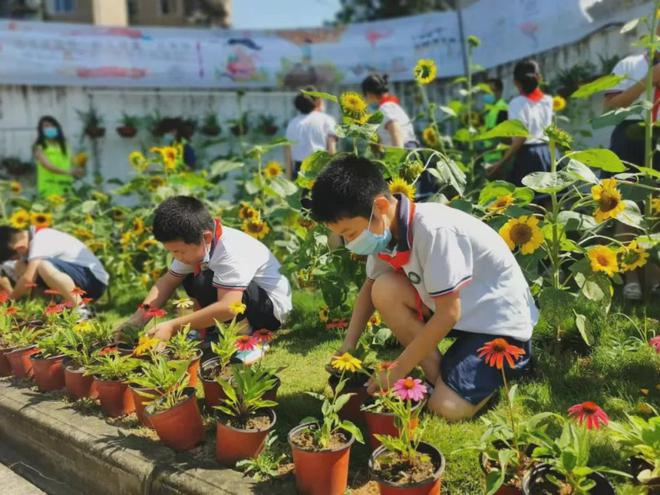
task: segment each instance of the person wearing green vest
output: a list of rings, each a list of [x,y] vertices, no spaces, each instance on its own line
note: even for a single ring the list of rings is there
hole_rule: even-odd
[[[33,147],[33,154],[36,166],[37,176],[37,188],[38,194],[42,199],[52,195],[66,196],[70,192],[74,179],[82,177],[85,170],[72,164],[72,157],[60,124],[53,116],[43,116],[39,121],[37,128],[38,137]]]
[[[180,118],[163,118],[159,124],[158,128],[158,132],[162,140],[166,146],[182,146],[181,161],[185,166],[192,170],[196,169],[197,161],[196,153],[189,142],[192,133],[192,129],[189,123]]]
[[[508,105],[505,99],[502,98],[503,86],[501,79],[497,78],[491,78],[487,82],[493,94],[483,93],[482,98],[486,111],[484,119],[485,129],[487,131],[492,129],[508,118]],[[487,164],[497,163],[503,156],[503,151],[494,149],[497,143],[493,141],[484,141],[484,148],[492,150],[484,154],[484,162]]]

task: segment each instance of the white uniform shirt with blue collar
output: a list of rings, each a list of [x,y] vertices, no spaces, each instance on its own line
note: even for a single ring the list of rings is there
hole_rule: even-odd
[[[544,95],[540,100],[536,102],[525,96],[520,95],[515,97],[510,101],[508,109],[508,118],[512,120],[516,119],[521,121],[527,129],[530,137],[526,139],[525,144],[538,144],[549,142],[544,130],[552,124],[553,114],[553,106],[552,97],[548,95]]]

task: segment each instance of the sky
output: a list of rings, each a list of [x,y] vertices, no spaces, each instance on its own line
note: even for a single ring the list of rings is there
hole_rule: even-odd
[[[232,23],[234,28],[238,29],[285,28],[308,27],[321,26],[325,20],[331,20],[339,9],[340,0],[232,0]]]

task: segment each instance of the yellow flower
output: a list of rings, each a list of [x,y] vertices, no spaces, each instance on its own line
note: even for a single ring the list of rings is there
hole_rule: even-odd
[[[327,322],[329,318],[329,308],[326,306],[322,306],[319,310],[319,321],[323,323]]]
[[[264,170],[264,174],[265,172],[266,177],[271,178],[277,177],[277,176],[281,175],[283,170],[279,162],[275,161],[271,161],[266,164]]]
[[[500,228],[499,233],[512,251],[519,245],[522,254],[531,254],[539,248],[543,242],[544,238],[542,231],[538,226],[540,220],[533,216],[523,216],[510,220]]]
[[[32,212],[30,218],[31,224],[37,228],[48,228],[52,223],[52,213]]]
[[[11,226],[17,229],[24,229],[28,227],[30,223],[30,213],[26,210],[21,208],[14,211],[9,218],[9,222]]]
[[[63,204],[67,201],[66,200],[62,195],[56,194],[52,194],[46,197],[46,201],[52,204],[53,205],[59,205]]]
[[[157,338],[146,335],[142,335],[139,339],[138,344],[135,348],[133,352],[134,356],[141,356],[155,348],[161,341]]]
[[[380,326],[382,322],[382,320],[380,314],[377,312],[375,312],[372,316],[369,321],[370,324],[374,326]]]
[[[130,165],[136,169],[140,170],[144,169],[148,165],[148,161],[141,151],[134,151],[129,154],[128,158]]]
[[[176,167],[179,155],[177,148],[173,146],[166,146],[159,149],[159,151],[165,170],[170,171],[174,170]]]
[[[102,192],[98,191],[92,191],[91,196],[97,201],[103,203],[105,203],[109,201],[109,199],[108,195]]]
[[[79,228],[74,229],[73,234],[76,238],[84,240],[88,239],[92,239],[94,236],[93,232],[87,229],[81,227],[77,227]]]
[[[493,212],[501,214],[505,212],[508,208],[510,206],[514,203],[514,199],[512,194],[507,194],[498,198],[489,205],[488,209]]]
[[[90,240],[85,243],[90,250],[95,253],[100,250],[105,249],[106,246],[105,241],[97,239],[94,239]]]
[[[342,112],[350,118],[361,124],[366,122],[367,116],[366,117],[367,103],[358,93],[349,91],[341,94],[339,99]]]
[[[149,248],[157,245],[157,241],[154,239],[150,238],[145,240],[138,245],[138,249],[142,251],[145,251],[149,249]]]
[[[414,77],[419,84],[426,85],[434,81],[437,75],[437,68],[435,62],[431,59],[419,59],[413,71]]]
[[[236,302],[231,304],[230,307],[230,311],[236,316],[243,314],[244,314],[247,308],[245,304],[239,301]]]
[[[360,360],[354,357],[349,353],[345,353],[340,356],[334,356],[331,361],[332,367],[340,371],[354,372],[358,371],[362,368]]]
[[[262,239],[269,233],[270,229],[267,223],[262,221],[259,219],[245,219],[242,225],[242,229],[244,232],[257,239]]]
[[[438,145],[439,139],[437,131],[431,126],[424,128],[422,133],[422,137],[423,141],[426,145],[430,147],[434,147]]]
[[[587,255],[590,261],[591,267],[594,272],[601,271],[611,277],[615,273],[619,271],[617,262],[616,253],[608,247],[603,245],[596,245],[587,250]]]
[[[652,198],[651,205],[653,214],[658,215],[660,215],[660,197],[655,197],[657,198]]]
[[[623,246],[619,252],[620,258],[620,267],[622,272],[632,271],[645,265],[649,257],[649,253],[642,247],[637,245],[637,240],[634,240],[625,246]]]
[[[91,332],[93,328],[92,323],[88,320],[78,321],[73,327],[73,330],[78,333],[86,333]]]
[[[73,156],[73,162],[76,166],[80,167],[84,167],[86,164],[88,160],[88,156],[86,152],[80,152]]]
[[[566,100],[562,97],[558,95],[557,95],[552,98],[553,111],[555,112],[559,112],[563,110],[566,106]]]
[[[162,177],[158,175],[154,176],[149,177],[148,182],[148,186],[151,190],[155,190],[165,185],[166,183],[165,179]]]
[[[11,181],[9,185],[9,188],[12,193],[16,194],[20,194],[22,190],[22,186],[20,182],[16,181]]]
[[[596,222],[600,223],[610,218],[615,218],[619,213],[625,209],[625,205],[622,200],[621,193],[616,187],[617,182],[616,179],[603,179],[600,184],[592,187],[592,199],[599,204],[594,214]]]
[[[405,196],[413,202],[415,195],[415,187],[407,182],[403,178],[397,177],[390,182],[389,187],[389,191],[393,194],[401,194]]]
[[[141,217],[137,217],[133,219],[132,232],[135,236],[138,236],[144,233],[145,229],[144,221]]]
[[[194,305],[194,301],[188,298],[185,297],[174,301],[175,307],[179,309],[186,309],[190,308]]]
[[[246,203],[242,203],[238,213],[240,218],[244,220],[248,219],[253,220],[260,220],[260,215],[258,211]]]
[[[132,232],[128,231],[123,233],[120,239],[120,243],[122,246],[126,246],[131,242],[132,238]]]

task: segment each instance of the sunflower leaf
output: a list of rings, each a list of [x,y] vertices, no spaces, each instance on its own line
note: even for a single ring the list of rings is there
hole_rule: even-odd
[[[501,137],[529,137],[529,133],[526,127],[520,120],[515,119],[513,120],[507,120],[499,124],[492,129],[484,133],[479,134],[472,139],[476,140],[486,140]]]
[[[591,149],[587,150],[579,151],[568,154],[570,157],[590,167],[604,170],[604,171],[616,173],[625,171],[626,167],[617,155],[609,149]]]
[[[587,345],[591,347],[594,343],[594,339],[586,316],[577,312],[573,311],[575,315],[575,323],[578,330],[583,340]]]
[[[625,205],[624,210],[619,213],[615,218],[620,222],[630,226],[639,228],[642,225],[643,217],[638,206],[634,201],[628,200],[622,200]]]
[[[601,77],[589,83],[580,86],[575,92],[571,94],[571,98],[581,99],[588,98],[595,94],[611,88],[619,84],[622,80],[626,79],[626,76],[610,74]]]
[[[561,171],[557,173],[547,172],[534,172],[526,176],[522,179],[522,183],[526,186],[537,192],[544,193],[556,193],[564,189],[574,183],[575,179]]]

